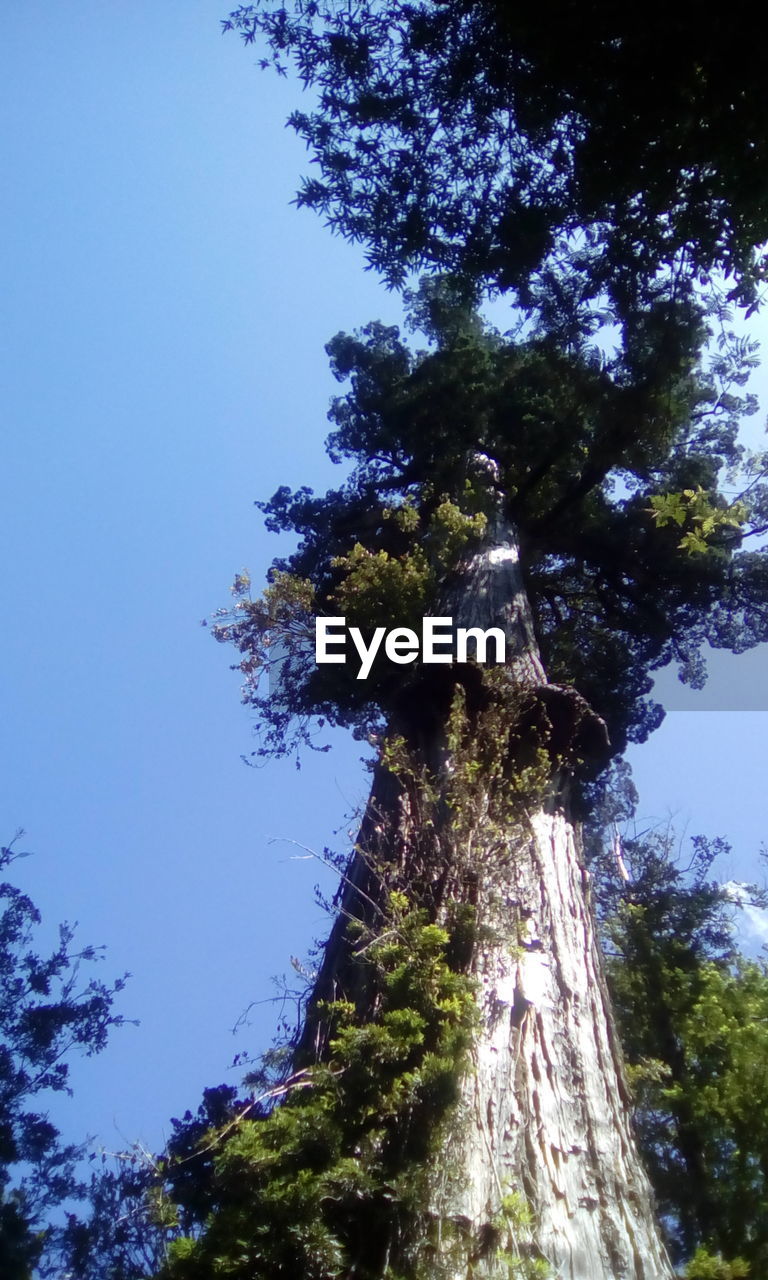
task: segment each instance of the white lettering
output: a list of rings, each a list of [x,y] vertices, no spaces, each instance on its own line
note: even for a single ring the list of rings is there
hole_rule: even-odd
[[[495,663],[503,663],[505,659],[505,632],[500,628],[490,628],[485,631],[479,628],[459,628],[457,632],[457,662],[467,662],[467,643],[470,638],[474,640],[476,661],[480,664],[485,664],[487,660],[487,648],[489,637],[494,641],[496,653]]]
[[[409,663],[415,660],[419,646],[418,636],[413,630],[404,627],[395,628],[388,633],[385,644],[386,655],[393,663],[404,664]]]
[[[422,634],[423,646],[423,663],[442,663],[449,664],[453,662],[452,653],[435,653],[435,645],[452,645],[452,619],[445,617],[424,617],[423,622],[423,630]],[[440,634],[439,628],[449,628],[449,634]]]
[[[346,653],[332,654],[328,652],[328,645],[346,645],[345,635],[331,634],[331,628],[345,627],[345,617],[317,617],[315,623],[316,636],[315,647],[315,660],[317,664],[333,663],[337,664],[346,662]]]
[[[417,632],[407,627],[395,627],[388,631],[384,626],[375,627],[367,642],[358,627],[346,628],[346,617],[316,617],[315,622],[315,659],[318,664],[342,664],[346,662],[346,633],[348,629],[360,660],[357,679],[367,679],[378,654],[383,650],[390,662],[402,665],[412,663],[419,657],[420,641]],[[455,661],[467,663],[469,643],[473,643],[475,660],[481,665],[491,660],[500,665],[505,659],[506,637],[503,628],[458,628],[454,634],[453,619],[448,617],[425,617],[422,624],[421,659],[425,664],[450,664]],[[495,652],[495,659],[487,657],[490,644]]]
[[[379,648],[386,629],[382,626],[375,628],[370,645],[366,646],[359,628],[350,627],[349,631],[356,648],[361,659],[361,666],[356,679],[366,679],[370,672],[374,659]]]

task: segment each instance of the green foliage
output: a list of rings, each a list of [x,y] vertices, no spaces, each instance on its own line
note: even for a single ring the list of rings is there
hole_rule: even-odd
[[[615,752],[646,735],[661,719],[661,709],[647,699],[653,669],[672,660],[694,685],[703,679],[698,653],[703,642],[739,650],[768,637],[768,566],[763,552],[746,553],[739,545],[763,519],[768,500],[764,475],[756,475],[738,501],[724,498],[720,477],[741,458],[736,439],[738,413],[751,407],[721,380],[739,381],[740,362],[710,371],[699,357],[707,326],[695,307],[656,305],[636,320],[622,350],[611,359],[581,342],[560,346],[544,330],[506,339],[474,322],[433,283],[417,297],[438,343],[432,351],[411,352],[395,329],[371,324],[358,337],[339,336],[329,345],[334,371],[351,386],[332,406],[331,455],[354,466],[345,486],[322,497],[280,489],[264,507],[268,528],[300,535],[298,551],[276,563],[263,601],[242,601],[217,620],[215,635],[237,648],[246,701],[258,711],[264,735],[261,754],[279,753],[313,740],[311,726],[324,722],[351,726],[360,737],[379,736],[419,671],[378,660],[369,680],[355,680],[354,664],[315,667],[309,613],[346,614],[367,633],[375,626],[414,625],[426,614],[440,612],[472,550],[494,534],[489,519],[496,503],[519,535],[522,570],[549,679],[576,688],[606,722]],[[271,696],[255,680],[268,668],[275,637],[293,655]],[[279,613],[272,593],[281,592]]]
[[[443,498],[429,516],[422,532],[418,509],[410,502],[383,513],[384,522],[391,522],[413,541],[408,549],[395,556],[382,549],[374,553],[357,542],[348,555],[335,557],[331,567],[342,572],[341,582],[331,598],[332,603],[346,619],[349,625],[356,625],[369,634],[378,625],[388,626],[395,617],[400,625],[410,626],[419,632],[423,618],[435,604],[440,583],[459,565],[468,548],[476,547],[485,530],[488,520],[483,513],[467,514],[447,498]]]
[[[341,570],[344,576],[332,598],[349,625],[357,625],[369,632],[383,619],[397,618],[404,625],[419,625],[434,594],[435,576],[422,547],[418,546],[396,558],[383,549],[376,552],[364,548],[358,541],[348,555],[335,557],[332,568]]]
[[[706,1248],[699,1247],[691,1260],[686,1266],[683,1274],[686,1280],[741,1280],[751,1274],[749,1266],[743,1259],[735,1259],[730,1262],[724,1261],[721,1255],[712,1255]]]
[[[436,1277],[442,1274],[435,1248],[436,1232],[451,1229],[430,1206],[431,1165],[444,1143],[476,1015],[472,985],[450,962],[451,930],[431,921],[399,892],[391,895],[386,917],[375,934],[357,924],[355,951],[374,1016],[362,1016],[352,1001],[332,1000],[314,1010],[326,1028],[328,1051],[322,1062],[297,1072],[266,1089],[261,1100],[243,1105],[215,1128],[193,1128],[194,1141],[181,1156],[177,1135],[165,1173],[169,1186],[199,1223],[196,1233],[173,1243],[162,1280],[193,1280],[205,1276],[255,1277],[300,1276],[320,1280],[351,1273],[362,1277]],[[525,1221],[519,1202],[511,1199],[499,1208],[503,1218],[522,1230]],[[473,1246],[455,1223],[456,1248],[470,1253]],[[194,1195],[189,1196],[189,1169],[193,1169]]]
[[[749,509],[745,502],[732,503],[728,506],[715,506],[710,497],[700,485],[695,489],[686,489],[679,493],[652,495],[650,500],[653,517],[660,528],[674,523],[680,527],[688,526],[679,543],[678,548],[692,552],[706,553],[711,545],[717,545],[718,534],[740,529],[749,517]]]
[[[332,569],[341,571],[341,581],[331,597],[331,604],[352,624],[370,633],[377,625],[388,626],[395,617],[399,624],[420,630],[422,619],[435,604],[440,583],[459,565],[467,550],[478,544],[487,527],[487,516],[482,512],[468,514],[448,498],[444,497],[429,514],[423,529],[420,514],[414,503],[407,499],[402,506],[382,511],[383,529],[390,523],[410,540],[408,548],[395,555],[382,548],[375,552],[356,542],[349,554],[336,556],[331,563]]]
[[[719,270],[730,276],[734,294],[748,301],[763,278],[761,247],[768,239],[768,123],[757,17],[721,8],[702,23],[681,3],[617,7],[607,0],[590,5],[589,16],[566,0],[539,8],[493,0],[364,0],[352,7],[328,2],[288,4],[263,0],[236,8],[226,22],[283,74],[292,64],[302,85],[314,90],[311,107],[291,113],[290,123],[309,148],[315,176],[304,179],[297,202],[317,210],[334,230],[365,247],[370,264],[398,287],[413,269],[444,272],[531,300],[543,273],[555,277],[575,307],[583,296],[607,295],[616,314],[623,316],[667,276],[678,293]]]
[[[45,957],[30,949],[41,915],[28,896],[8,881],[0,885],[0,1273],[9,1280],[29,1280],[35,1267],[42,1276],[55,1271],[57,1235],[49,1218],[62,1203],[85,1192],[77,1171],[84,1148],[64,1142],[40,1105],[52,1093],[69,1092],[70,1059],[77,1052],[90,1056],[104,1049],[109,1030],[126,1020],[112,1012],[113,997],[124,987],[124,977],[110,985],[80,976],[82,967],[99,959],[99,949],[90,946],[74,949],[74,928],[61,924],[56,948]],[[0,849],[0,871],[5,871],[20,855],[11,846]]]
[[[609,979],[635,1099],[638,1135],[677,1259],[693,1258],[686,1276],[742,1276],[748,1263],[751,1275],[763,1275],[768,1264],[768,1021],[768,966],[762,961],[746,961],[738,952],[734,935],[732,904],[708,874],[712,860],[725,846],[696,838],[692,870],[685,874],[671,858],[671,837],[627,844],[625,852],[633,876],[608,914]]]
[[[445,784],[445,802],[451,814],[451,838],[462,855],[456,854],[456,863],[485,858],[492,860],[530,813],[540,807],[552,792],[552,774],[563,764],[562,759],[554,758],[544,744],[546,722],[537,728],[528,715],[534,700],[527,691],[510,685],[503,671],[492,670],[484,676],[485,705],[480,713],[468,714],[465,694],[459,689],[455,693],[447,723],[446,743],[451,755],[451,773]],[[522,721],[524,740],[518,739]]]

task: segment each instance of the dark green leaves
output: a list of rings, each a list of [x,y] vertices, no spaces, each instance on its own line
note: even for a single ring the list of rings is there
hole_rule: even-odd
[[[741,504],[721,492],[721,476],[741,455],[735,439],[739,410],[751,407],[737,392],[749,349],[718,352],[711,369],[700,354],[707,318],[689,304],[658,300],[627,323],[623,348],[610,356],[582,337],[564,344],[542,329],[506,337],[483,326],[455,283],[432,280],[412,300],[414,316],[427,330],[434,346],[421,352],[409,349],[395,328],[373,323],[354,336],[338,335],[328,346],[334,372],[349,388],[331,404],[330,455],[353,467],[344,486],[323,496],[282,488],[263,506],[270,529],[300,534],[295,555],[274,564],[275,581],[261,601],[243,602],[217,621],[216,636],[235,643],[246,682],[243,696],[262,713],[268,754],[308,736],[312,718],[350,725],[363,735],[379,730],[409,672],[391,672],[384,681],[356,681],[345,668],[296,664],[290,688],[271,701],[252,679],[265,664],[265,629],[259,623],[279,583],[293,582],[293,594],[314,593],[310,612],[337,616],[360,594],[360,571],[381,569],[382,582],[368,581],[364,595],[372,607],[352,621],[359,627],[413,625],[412,613],[439,612],[438,603],[463,555],[436,555],[435,520],[447,501],[467,523],[490,510],[489,467],[495,472],[506,515],[518,531],[525,580],[545,665],[553,682],[576,687],[608,725],[614,751],[621,751],[628,739],[641,740],[658,722],[662,711],[646,700],[654,668],[675,660],[688,681],[701,678],[697,654],[705,639],[722,647],[746,647],[768,636],[768,577],[762,553],[740,553],[740,539],[762,515],[765,483],[758,477]],[[562,310],[555,290],[549,329]],[[391,518],[408,507],[409,523]],[[394,585],[403,582],[401,608]]]
[[[46,957],[31,949],[40,914],[28,896],[8,882],[0,886],[0,1151],[0,1271],[11,1280],[26,1280],[47,1246],[48,1215],[53,1208],[84,1191],[76,1172],[83,1148],[64,1143],[44,1111],[46,1096],[53,1092],[69,1091],[69,1061],[77,1051],[90,1056],[104,1048],[109,1029],[126,1021],[112,1012],[113,998],[124,987],[124,977],[110,986],[81,974],[81,967],[100,958],[97,948],[74,949],[74,930],[67,925],[60,926],[58,946]],[[18,855],[10,847],[0,850],[0,871],[5,871]]]
[[[751,1265],[750,1275],[761,1276],[768,1261],[768,1124],[768,971],[764,961],[748,961],[737,952],[733,904],[711,876],[713,858],[729,851],[724,842],[695,838],[689,868],[679,867],[673,856],[674,833],[666,836],[626,842],[623,852],[632,874],[608,912],[609,980],[636,1102],[636,1122],[641,1145],[676,1256],[680,1261],[704,1246],[731,1259],[746,1258]],[[746,1271],[705,1271],[702,1266],[694,1275],[743,1275]]]
[[[292,63],[302,83],[314,91],[315,104],[290,118],[321,175],[304,181],[297,202],[316,209],[341,235],[365,245],[369,262],[398,287],[412,270],[444,271],[528,298],[533,276],[567,250],[569,269],[589,278],[593,296],[606,293],[620,316],[629,313],[660,272],[675,270],[678,288],[719,270],[731,277],[735,292],[747,301],[762,277],[759,248],[768,238],[768,109],[763,88],[764,69],[755,18],[722,7],[702,22],[686,6],[656,4],[618,9],[606,0],[584,9],[565,0],[539,8],[496,0],[366,0],[354,6],[298,1],[288,8],[267,1],[237,8],[223,25],[268,51],[265,59],[283,71]]]

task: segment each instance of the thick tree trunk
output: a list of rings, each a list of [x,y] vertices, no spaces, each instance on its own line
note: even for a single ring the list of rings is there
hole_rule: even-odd
[[[345,929],[349,915],[370,919],[390,885],[419,884],[420,900],[430,900],[438,920],[456,901],[473,903],[479,925],[468,967],[477,980],[480,1019],[451,1132],[433,1182],[435,1219],[464,1225],[468,1238],[480,1239],[512,1192],[530,1206],[532,1227],[519,1230],[511,1252],[546,1259],[559,1280],[669,1280],[673,1272],[655,1225],[651,1192],[634,1144],[629,1108],[589,902],[588,875],[581,865],[578,832],[568,818],[563,724],[572,737],[596,720],[571,692],[548,686],[536,645],[513,532],[499,523],[440,609],[459,626],[503,626],[508,639],[507,660],[509,687],[521,692],[526,729],[511,732],[521,772],[553,747],[532,709],[545,707],[547,734],[560,737],[556,766],[533,804],[523,788],[503,827],[477,791],[474,814],[457,824],[451,800],[445,800],[441,831],[426,839],[415,793],[379,768],[342,901],[342,911],[328,945],[313,998],[324,999],[340,990],[364,1003],[364,993],[353,989]],[[450,794],[456,767],[445,728],[437,732],[412,691],[402,720],[444,798]],[[493,1250],[480,1250],[440,1273],[462,1280],[470,1276],[508,1277],[512,1272]],[[310,1008],[300,1053],[323,1054],[322,1027]]]
[[[473,1069],[462,1085],[462,1112],[445,1168],[460,1171],[460,1178],[446,1177],[444,1212],[475,1223],[488,1219],[489,1211],[510,1188],[522,1192],[534,1215],[533,1243],[563,1280],[653,1280],[673,1274],[654,1223],[650,1190],[632,1136],[627,1098],[588,901],[587,878],[581,867],[575,831],[562,813],[542,810],[531,816],[528,837],[514,847],[513,856],[492,888],[486,884],[484,925],[493,924],[498,938],[511,918],[525,923],[525,937],[520,946],[478,943],[471,967],[480,985],[481,1031],[473,1050]]]

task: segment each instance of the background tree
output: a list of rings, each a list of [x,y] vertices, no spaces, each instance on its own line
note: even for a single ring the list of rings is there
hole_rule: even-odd
[[[683,868],[675,854],[673,832],[624,842],[623,854],[630,878],[616,880],[602,907],[607,910],[608,976],[635,1099],[639,1139],[677,1259],[683,1261],[702,1248],[750,1263],[750,1275],[761,1276],[768,1260],[767,1174],[768,1132],[763,1122],[768,1084],[768,971],[764,960],[746,960],[737,947],[733,891],[710,878],[713,860],[728,851],[723,842],[695,838],[688,866]],[[764,896],[744,886],[740,891],[763,903]]]
[[[192,1227],[192,1221],[170,1197],[165,1184],[163,1160],[154,1160],[143,1148],[136,1147],[114,1155],[110,1162],[105,1155],[82,1188],[82,1204],[76,1212],[67,1212],[65,1221],[53,1232],[47,1251],[43,1276],[65,1277],[69,1280],[142,1280],[157,1273],[164,1263],[170,1242]]]
[[[35,1106],[51,1093],[69,1091],[70,1057],[78,1051],[89,1056],[103,1050],[110,1028],[124,1024],[124,1016],[112,1013],[113,998],[124,987],[125,977],[110,985],[81,976],[81,966],[99,959],[99,949],[89,946],[75,950],[73,927],[61,924],[57,947],[46,957],[29,949],[41,916],[28,896],[7,881],[0,884],[0,1127],[0,1272],[10,1280],[27,1280],[39,1265],[45,1274],[46,1252],[54,1237],[54,1211],[84,1190],[78,1167],[85,1147],[64,1142],[44,1111]],[[11,845],[0,850],[0,870],[5,871],[20,854]]]

